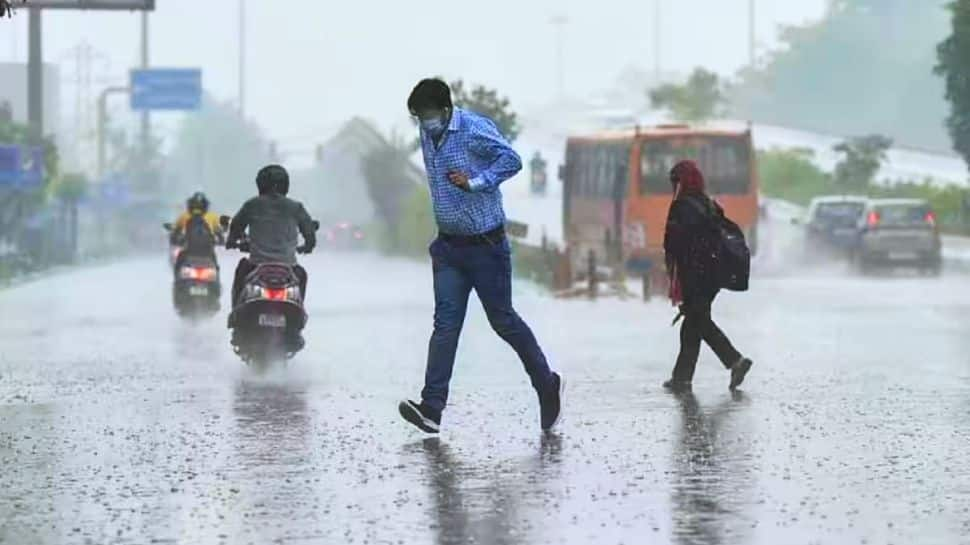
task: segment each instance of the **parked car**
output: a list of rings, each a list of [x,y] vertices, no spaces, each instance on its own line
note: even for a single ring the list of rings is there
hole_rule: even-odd
[[[854,254],[854,260],[863,273],[878,268],[914,267],[928,274],[939,275],[942,267],[941,239],[938,229],[936,216],[926,200],[919,199],[874,199],[868,203],[858,225],[858,242]]]
[[[811,252],[821,249],[833,250],[850,253],[858,240],[858,225],[868,202],[866,197],[845,195],[847,196],[822,196],[814,198],[809,205],[804,223],[807,250]]]

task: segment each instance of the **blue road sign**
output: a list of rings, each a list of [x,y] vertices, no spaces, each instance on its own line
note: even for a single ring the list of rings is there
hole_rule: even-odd
[[[131,71],[130,80],[130,100],[132,110],[140,111],[155,110],[197,110],[201,104],[202,88],[201,69],[139,69]]]
[[[44,152],[42,147],[25,147],[13,145],[0,145],[0,185],[16,189],[26,189],[39,187],[43,184],[44,170]]]

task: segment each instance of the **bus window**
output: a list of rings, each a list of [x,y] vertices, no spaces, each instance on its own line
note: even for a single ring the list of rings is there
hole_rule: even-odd
[[[672,192],[669,176],[670,169],[683,157],[683,149],[675,149],[670,142],[662,141],[653,141],[644,143],[641,154],[641,170],[640,195],[657,194],[668,194]]]
[[[744,194],[749,191],[750,183],[750,151],[745,140],[737,139],[719,139],[712,148],[711,159],[705,170],[710,192],[714,194]]]
[[[672,193],[672,188],[669,179],[669,171],[681,159],[690,159],[696,161],[704,175],[710,194],[746,194],[750,186],[750,151],[747,145],[747,140],[731,137],[706,137],[676,142],[659,140],[644,142],[641,154],[641,172],[640,193],[643,195]]]

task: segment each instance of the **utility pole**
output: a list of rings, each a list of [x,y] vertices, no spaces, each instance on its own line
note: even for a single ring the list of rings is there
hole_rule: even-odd
[[[757,34],[756,25],[756,0],[749,0],[749,63],[751,68],[754,69],[756,65],[756,38]]]
[[[239,0],[238,42],[238,95],[240,116],[245,119],[246,111],[245,67],[246,63],[246,0]]]
[[[107,117],[107,99],[109,95],[116,94],[129,93],[130,89],[126,87],[107,87],[100,95],[98,101],[97,140],[97,178],[99,182],[103,181],[107,159],[106,145]]]
[[[564,50],[564,28],[569,22],[569,18],[564,15],[556,15],[551,18],[550,23],[555,27],[556,37],[556,59],[557,81],[557,94],[560,101],[564,100],[565,95],[564,86],[564,73],[565,69]]]
[[[661,0],[654,0],[655,13],[654,14],[654,67],[655,85],[660,84],[662,77],[662,68],[661,64],[662,60],[661,52],[662,42],[661,32],[662,24],[662,11]]]
[[[33,143],[38,144],[42,141],[44,128],[43,117],[43,76],[42,25],[40,8],[28,8],[29,45],[28,64],[28,122],[30,133],[30,138]]]
[[[150,114],[147,109],[141,113],[140,149],[141,161],[141,176],[147,177],[149,168],[149,164],[151,141],[151,135]],[[149,15],[148,11],[141,11],[141,68],[146,70],[149,66]]]

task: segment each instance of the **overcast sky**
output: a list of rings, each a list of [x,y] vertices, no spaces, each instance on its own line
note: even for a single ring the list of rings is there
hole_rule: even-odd
[[[341,121],[354,114],[367,116],[388,127],[405,119],[404,103],[412,85],[422,76],[440,74],[496,86],[521,107],[544,102],[556,95],[555,33],[549,19],[559,13],[571,19],[565,30],[565,86],[569,95],[586,96],[608,85],[623,68],[632,64],[653,68],[653,0],[493,0],[486,2],[450,1],[356,0],[348,3],[325,0],[248,0],[247,112],[288,148],[325,136]],[[157,11],[151,15],[151,59],[156,66],[202,67],[206,89],[220,100],[237,99],[237,17],[239,0],[157,0]],[[662,60],[665,70],[687,70],[700,64],[728,75],[747,62],[747,0],[663,0]],[[138,59],[139,16],[127,13],[90,13],[46,12],[44,21],[45,61],[62,63],[65,95],[74,93],[69,80],[74,69],[69,50],[84,39],[106,57],[96,70],[108,80],[124,83],[128,67]],[[763,48],[774,46],[779,25],[802,23],[823,16],[826,0],[759,0],[757,34]],[[26,11],[20,11],[15,19],[0,22],[0,60],[26,59]],[[65,97],[64,117],[70,118],[73,101]]]

